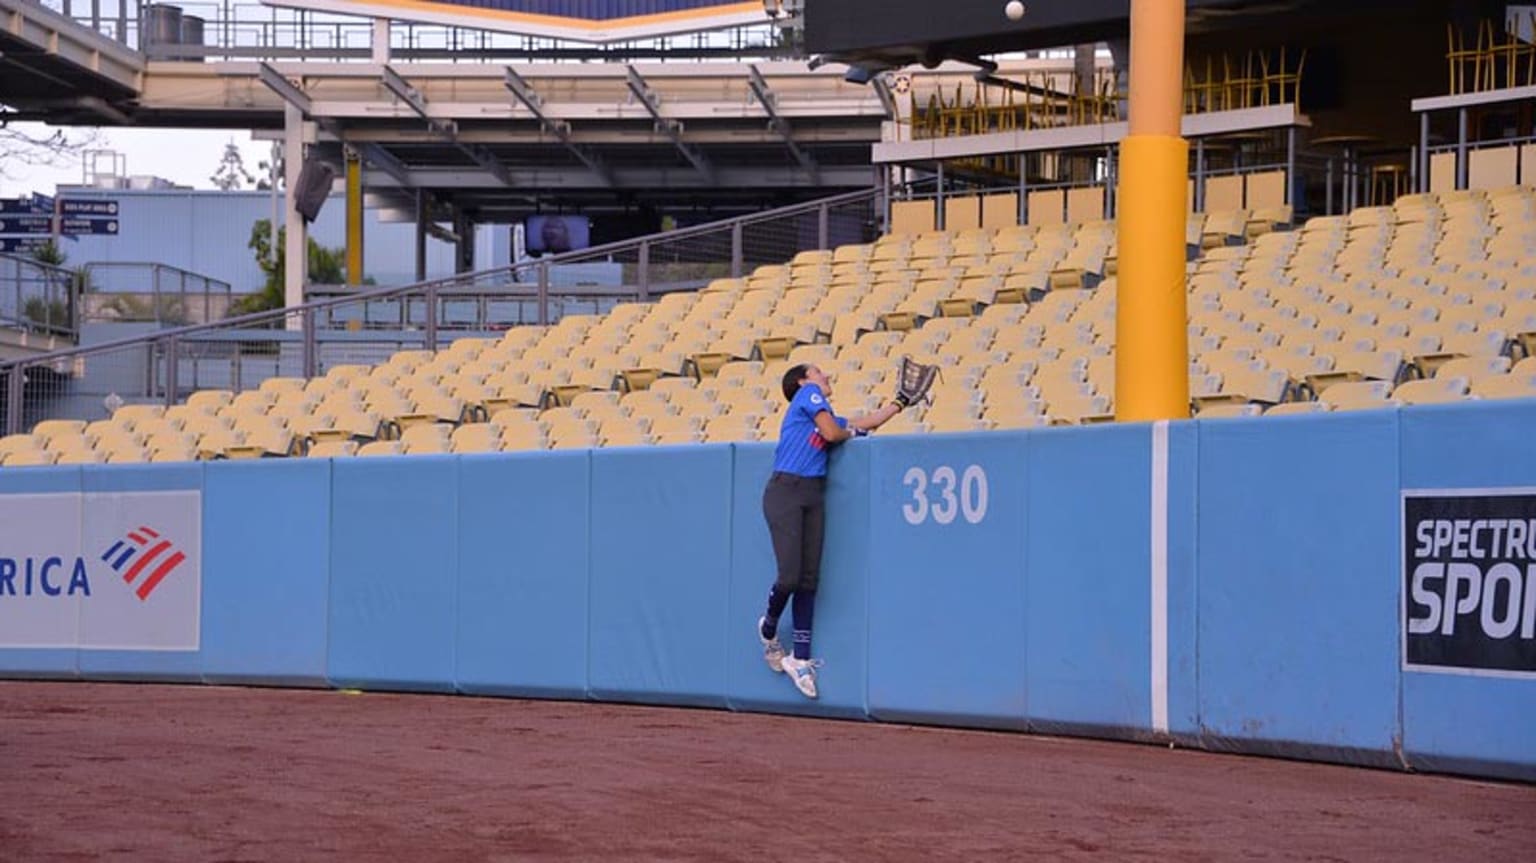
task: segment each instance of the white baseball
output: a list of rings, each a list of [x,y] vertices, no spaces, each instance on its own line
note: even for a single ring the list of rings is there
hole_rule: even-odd
[[[1025,4],[1019,0],[1010,0],[1005,6],[1005,13],[1007,18],[1012,21],[1017,21],[1021,19],[1025,12]]]

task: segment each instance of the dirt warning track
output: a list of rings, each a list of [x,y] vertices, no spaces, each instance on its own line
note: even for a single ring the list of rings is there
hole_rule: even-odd
[[[1536,847],[1536,788],[1091,741],[663,708],[451,697],[158,685],[0,682],[0,859],[8,861],[145,860],[606,860],[949,860],[1120,859],[1476,860],[1519,859]]]

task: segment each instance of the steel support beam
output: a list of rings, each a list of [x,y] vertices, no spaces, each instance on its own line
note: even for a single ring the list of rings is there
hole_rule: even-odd
[[[759,70],[755,65],[748,65],[748,85],[752,94],[763,107],[769,118],[769,127],[782,137],[788,149],[799,164],[814,176],[818,168],[816,162],[796,143],[790,124],[778,113],[776,96]]]
[[[570,123],[549,117],[543,109],[544,99],[513,69],[508,66],[505,70],[504,86],[539,122],[542,131],[554,137],[570,152],[607,185],[614,185],[614,179],[606,164],[596,155],[572,140]]]
[[[292,82],[267,63],[263,62],[258,64],[258,77],[261,83],[289,104],[296,108],[306,116],[312,116],[312,101],[302,88]]]
[[[504,185],[512,185],[511,178],[506,169],[488,150],[477,144],[467,144],[458,140],[458,131],[456,122],[437,119],[430,115],[425,97],[389,66],[385,65],[380,69],[381,81],[385,88],[426,122],[429,130],[454,146],[472,161],[493,175]]]
[[[628,87],[637,100],[644,106],[655,122],[655,128],[670,139],[674,145],[698,172],[713,182],[714,170],[710,162],[696,149],[682,139],[682,124],[678,121],[664,116],[660,110],[660,98],[649,86],[643,77],[631,66],[626,66]]]

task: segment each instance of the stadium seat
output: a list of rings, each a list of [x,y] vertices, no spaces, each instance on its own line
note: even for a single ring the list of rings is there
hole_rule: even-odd
[[[1426,404],[1459,401],[1465,399],[1469,392],[1469,383],[1467,378],[1458,376],[1437,375],[1433,378],[1408,381],[1397,386],[1392,393],[1392,399],[1405,404]]]
[[[349,440],[330,440],[328,441],[321,441],[311,445],[306,453],[307,457],[318,458],[350,457],[357,454],[358,446],[356,442]]]
[[[1389,407],[1396,403],[1391,398],[1393,387],[1392,382],[1385,380],[1360,380],[1335,383],[1322,391],[1318,396],[1318,400],[1328,405],[1329,409],[1336,411],[1369,409]]]

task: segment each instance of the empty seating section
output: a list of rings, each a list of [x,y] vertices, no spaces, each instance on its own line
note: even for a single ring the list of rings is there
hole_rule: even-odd
[[[553,326],[512,328],[498,338],[465,338],[438,351],[402,350],[377,367],[337,365],[316,379],[274,378],[247,392],[201,391],[174,407],[124,406],[107,421],[42,421],[29,433],[0,439],[0,465],[270,457],[460,453],[776,439],[782,407],[781,376],[792,363],[817,363],[834,378],[833,403],[846,415],[874,409],[891,395],[895,365],[903,354],[943,366],[929,409],[901,414],[886,429],[895,433],[978,431],[1109,420],[1114,390],[1115,228],[1111,221],[888,236],[872,244],[802,253],[786,264],[761,267],[744,278],[717,280],[699,292],[665,294],[652,303],[623,303],[604,315],[568,315]],[[1189,313],[1191,396],[1199,417],[1243,417],[1536,395],[1536,188],[1415,195],[1282,231],[1288,211],[1196,214],[1190,218]]]

